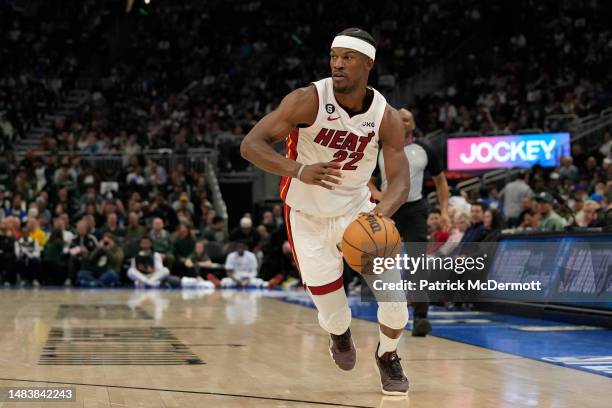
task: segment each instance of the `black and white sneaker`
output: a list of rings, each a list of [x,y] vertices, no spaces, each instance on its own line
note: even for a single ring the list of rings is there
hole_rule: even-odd
[[[407,395],[409,387],[409,382],[407,378],[404,374],[403,369],[400,362],[401,360],[395,351],[384,353],[380,358],[378,355],[378,350],[381,344],[378,344],[375,354],[376,362],[380,373],[382,393],[386,395]]]
[[[329,348],[330,354],[335,364],[341,369],[345,371],[348,371],[354,368],[356,361],[356,349],[351,335],[350,328],[341,335],[330,334],[330,346]]]

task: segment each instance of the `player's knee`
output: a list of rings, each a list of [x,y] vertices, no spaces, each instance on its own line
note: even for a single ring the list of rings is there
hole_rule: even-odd
[[[319,310],[318,317],[320,326],[329,333],[337,335],[341,335],[349,328],[351,320],[351,311],[347,304],[342,306],[342,307],[333,311],[325,311]]]
[[[381,302],[378,306],[378,310],[377,314],[379,323],[380,323],[392,329],[400,329],[405,327],[408,322],[408,313],[407,302]]]

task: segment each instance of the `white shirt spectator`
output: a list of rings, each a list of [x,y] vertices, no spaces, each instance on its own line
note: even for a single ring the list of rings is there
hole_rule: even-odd
[[[256,277],[258,265],[256,256],[251,252],[246,249],[241,257],[237,251],[231,252],[227,257],[225,264],[225,270],[233,270],[235,278],[239,279],[251,277]]]
[[[132,259],[130,267],[126,275],[134,282],[136,287],[159,287],[162,280],[170,274],[168,268],[164,267],[162,258],[160,254],[156,252],[153,252],[154,268],[153,272],[149,274],[143,273],[136,268],[136,258]]]
[[[504,213],[507,218],[518,218],[520,215],[522,210],[521,205],[521,199],[524,197],[531,197],[533,193],[530,187],[525,182],[523,179],[517,179],[507,184],[501,191],[500,196],[503,200],[503,207]]]

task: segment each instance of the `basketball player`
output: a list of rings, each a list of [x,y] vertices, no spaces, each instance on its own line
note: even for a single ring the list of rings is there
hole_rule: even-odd
[[[347,225],[363,212],[370,212],[391,216],[404,201],[409,189],[409,167],[403,148],[403,125],[398,112],[390,106],[379,92],[367,85],[369,73],[373,67],[376,49],[373,37],[363,29],[351,28],[337,34],[331,45],[330,58],[331,76],[288,94],[276,109],[257,123],[241,143],[241,155],[259,168],[281,176],[280,192],[285,204],[285,222],[294,257],[305,285],[318,311],[319,324],[330,334],[330,355],[341,370],[352,370],[356,361],[356,352],[349,327],[351,316],[342,282],[343,261],[338,246]],[[380,373],[383,393],[391,395],[407,394],[408,384],[396,352],[400,337],[408,320],[405,297],[396,301],[378,302],[379,342],[375,356]],[[386,160],[386,172],[389,183],[384,199],[376,206],[371,202],[367,184],[376,165],[379,142]],[[274,151],[272,144],[286,138],[287,158]]]
[[[444,230],[449,231],[451,222],[448,213],[449,190],[442,162],[436,153],[426,144],[414,138],[414,132],[416,125],[412,113],[403,108],[398,111],[403,122],[405,131],[404,152],[409,159],[411,183],[409,193],[405,196],[405,201],[392,217],[402,237],[403,243],[427,243],[427,227],[428,207],[426,199],[422,193],[424,176],[426,172],[430,174],[434,182],[439,203],[441,224]],[[430,333],[432,329],[430,322],[427,318],[429,303],[424,301],[413,302],[414,314],[412,336],[423,337]],[[381,200],[387,188],[387,181],[385,171],[385,158],[379,154],[379,165],[382,192],[377,189],[373,182],[374,178],[370,181],[369,186],[374,199]],[[407,245],[406,247],[412,256],[417,256],[427,251],[424,244],[421,248],[417,245]]]

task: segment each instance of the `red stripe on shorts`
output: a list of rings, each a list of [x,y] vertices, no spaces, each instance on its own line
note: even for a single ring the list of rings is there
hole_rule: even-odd
[[[286,203],[284,206],[284,213],[285,223],[288,239],[292,253],[293,258],[299,272],[301,273],[298,260],[296,255],[292,233],[292,231],[290,221],[290,213],[291,209]]]
[[[343,287],[343,278],[341,275],[337,280],[327,284],[320,286],[307,286],[310,291],[312,295],[324,295],[336,291]]]

